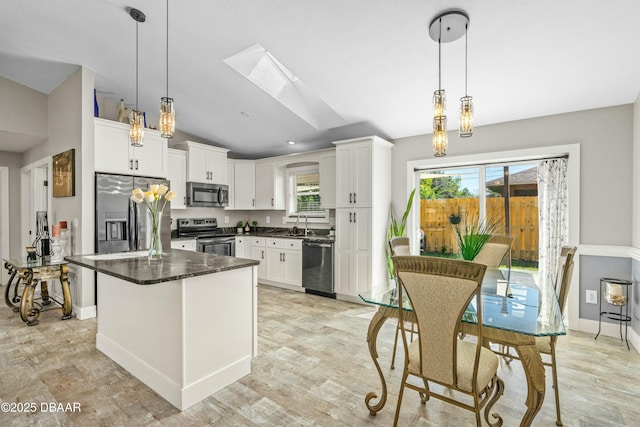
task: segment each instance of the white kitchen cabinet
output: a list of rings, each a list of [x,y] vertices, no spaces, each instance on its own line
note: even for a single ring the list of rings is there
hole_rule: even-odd
[[[250,242],[248,238],[244,236],[235,236],[235,257],[244,258],[249,258],[250,248]]]
[[[180,240],[172,240],[171,243],[171,249],[179,249],[183,250],[196,252],[197,248],[196,239],[182,239]]]
[[[277,167],[274,160],[259,161],[255,163],[255,199],[256,209],[266,209],[285,210],[285,193],[284,168]]]
[[[144,142],[143,147],[133,147],[129,142],[129,126],[122,123],[98,118],[94,118],[95,135],[94,156],[95,171],[99,172],[167,178],[167,161],[168,146],[166,139],[162,138],[159,132],[151,129],[145,129]]]
[[[391,196],[391,143],[375,136],[335,142],[336,146],[336,207],[335,280],[337,296],[342,299],[357,301],[357,295],[380,286],[388,286],[388,276],[385,251]]]
[[[335,151],[328,153],[324,153],[319,156],[320,191],[320,206],[324,209],[335,209],[336,205],[336,156]]]
[[[186,181],[187,159],[187,151],[168,148],[168,164],[167,177],[170,182],[170,189],[176,193],[176,197],[171,202],[171,209],[186,209]]]
[[[222,148],[190,141],[184,141],[175,145],[175,147],[188,151],[187,182],[193,182],[220,184],[227,184],[227,153],[229,150]]]
[[[230,192],[233,191],[234,209],[250,210],[255,209],[255,161],[251,160],[233,160],[234,170],[234,181]]]
[[[266,238],[265,271],[265,279],[268,281],[299,287],[302,291],[302,240],[298,239],[290,239]]]
[[[259,281],[263,281],[265,278],[266,256],[265,237],[251,237],[251,255],[249,258],[256,260],[260,262],[257,269],[257,277]]]

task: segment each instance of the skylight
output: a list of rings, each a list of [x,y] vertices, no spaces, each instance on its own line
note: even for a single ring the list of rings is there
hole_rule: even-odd
[[[225,59],[224,62],[240,74],[279,102],[288,109],[318,130],[336,127],[346,124],[345,120],[325,102],[318,96],[276,58],[258,43]]]

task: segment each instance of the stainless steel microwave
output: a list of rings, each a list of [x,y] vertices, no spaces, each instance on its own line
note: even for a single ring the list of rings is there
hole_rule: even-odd
[[[228,186],[223,184],[216,184],[192,182],[187,182],[186,189],[187,194],[186,199],[186,203],[188,207],[224,207],[228,206]]]

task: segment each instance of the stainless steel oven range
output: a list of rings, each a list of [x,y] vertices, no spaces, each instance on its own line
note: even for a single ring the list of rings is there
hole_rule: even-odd
[[[178,219],[177,228],[179,237],[195,237],[196,241],[197,251],[222,255],[235,256],[235,234],[227,233],[217,227],[217,218],[204,218],[198,219],[190,218],[188,219]]]

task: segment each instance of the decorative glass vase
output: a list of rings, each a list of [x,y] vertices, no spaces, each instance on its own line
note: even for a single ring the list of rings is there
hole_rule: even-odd
[[[162,247],[161,234],[162,216],[162,212],[159,212],[155,215],[151,214],[151,236],[148,256],[149,260],[158,260],[162,259]]]

